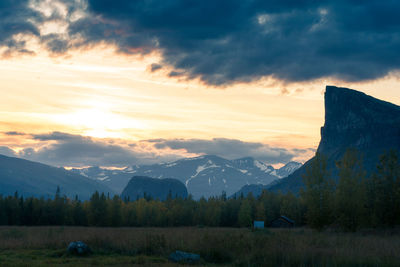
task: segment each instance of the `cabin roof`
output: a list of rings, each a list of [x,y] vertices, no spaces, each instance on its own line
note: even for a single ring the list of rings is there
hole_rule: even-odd
[[[281,216],[277,219],[281,218],[292,224],[296,223],[293,221],[295,220],[292,220],[289,218],[285,216]]]

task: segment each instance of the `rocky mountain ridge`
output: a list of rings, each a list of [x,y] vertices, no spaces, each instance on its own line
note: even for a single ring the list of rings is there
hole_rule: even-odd
[[[279,169],[249,157],[233,160],[229,160],[216,156],[206,155],[198,157],[181,159],[173,162],[150,165],[139,165],[128,167],[122,170],[109,170],[97,167],[81,169],[73,169],[72,171],[98,181],[108,186],[118,192],[121,192],[132,176],[145,176],[162,179],[165,178],[172,178],[177,179],[185,184],[190,194],[197,200],[202,196],[207,197],[221,195],[223,191],[228,195],[233,194],[246,184],[257,184],[266,185],[276,180],[286,176],[301,166],[301,164],[296,162],[291,162]]]

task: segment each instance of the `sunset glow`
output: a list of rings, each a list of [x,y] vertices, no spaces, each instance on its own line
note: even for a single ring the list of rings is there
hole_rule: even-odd
[[[63,1],[31,1],[30,7],[48,19],[43,22],[35,22],[40,33],[19,33],[12,36],[14,41],[24,42],[26,49],[22,52],[11,51],[4,43],[1,47],[3,56],[0,62],[0,74],[2,79],[0,105],[0,139],[2,146],[10,148],[16,153],[26,148],[47,148],[51,143],[36,139],[31,135],[58,132],[93,138],[99,142],[106,139],[123,146],[131,143],[130,150],[151,139],[208,140],[219,138],[262,144],[268,147],[304,152],[294,153],[292,158],[303,162],[312,156],[320,138],[320,128],[324,122],[324,109],[323,96],[325,85],[330,84],[357,89],[378,98],[400,104],[398,72],[394,70],[379,78],[350,82],[329,76],[298,82],[289,79],[286,81],[278,75],[260,75],[250,79],[245,78],[219,84],[217,74],[206,79],[216,79],[216,84],[197,75],[190,76],[191,69],[176,69],[170,64],[166,64],[165,51],[144,46],[127,48],[116,42],[97,41],[92,44],[80,45],[84,40],[83,34],[71,37],[71,25],[89,17],[87,1],[75,1],[76,8],[69,10]],[[199,154],[184,149],[158,148],[152,146],[147,147],[148,156],[169,154],[167,158],[158,158],[159,161]],[[266,27],[274,18],[267,14],[258,16],[258,27]],[[37,34],[50,39],[57,35],[57,43],[47,43],[40,39]],[[329,12],[324,8],[318,16],[329,17]],[[121,39],[128,29],[120,28]],[[316,32],[321,25],[314,25],[312,29]],[[58,14],[59,19],[50,19],[53,14]],[[61,42],[71,38],[66,47]],[[45,47],[58,44],[54,49]],[[20,134],[7,135],[8,131]],[[111,30],[107,34],[114,35]]]
[[[246,84],[239,84],[222,88],[206,86],[197,82],[169,78],[164,74],[153,74],[147,70],[152,58],[139,58],[115,54],[111,48],[100,47],[92,50],[78,51],[68,57],[28,56],[0,60],[0,67],[3,78],[0,118],[2,132],[17,131],[27,133],[49,133],[55,131],[65,132],[97,138],[114,138],[136,142],[142,140],[161,138],[169,139],[180,138],[186,139],[195,138],[201,139],[224,138],[263,143],[289,149],[296,148],[301,149],[316,148],[319,141],[319,129],[323,124],[323,92],[326,81],[298,84],[275,84],[267,80]],[[395,103],[400,103],[400,98],[396,93],[397,78],[387,78],[371,83],[349,84],[373,95]],[[7,144],[17,152],[29,142],[26,136],[21,136],[18,143],[12,142]],[[297,159],[304,161],[313,153],[307,153]]]

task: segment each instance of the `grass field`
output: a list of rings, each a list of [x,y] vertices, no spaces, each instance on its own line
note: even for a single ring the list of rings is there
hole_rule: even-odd
[[[202,260],[199,265],[214,266],[369,266],[400,266],[400,231],[363,231],[356,233],[340,233],[329,231],[320,233],[307,229],[276,229],[254,232],[248,229],[220,228],[98,228],[72,227],[0,227],[0,266],[127,266],[176,266],[168,261],[168,255],[175,250],[180,250],[201,254]],[[71,256],[66,253],[66,248],[70,241],[82,240],[91,247],[94,253],[86,257]]]

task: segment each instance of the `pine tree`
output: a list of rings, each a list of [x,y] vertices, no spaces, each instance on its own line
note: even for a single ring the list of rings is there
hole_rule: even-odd
[[[87,224],[87,214],[85,211],[81,202],[78,198],[76,198],[72,205],[73,205],[72,210],[72,219],[73,225],[82,226],[86,226]]]
[[[89,224],[93,226],[105,226],[107,223],[107,215],[106,217],[107,207],[106,197],[103,192],[101,195],[96,191],[92,196],[89,203],[90,207],[89,216]]]
[[[8,221],[6,213],[6,205],[5,201],[1,195],[0,196],[0,225],[6,225]]]
[[[35,200],[31,197],[32,198],[26,199],[26,200],[23,206],[22,212],[23,210],[22,220],[22,224],[25,225],[34,225],[34,206],[33,201]]]
[[[301,194],[307,209],[306,216],[307,223],[314,229],[321,230],[332,222],[333,198],[334,184],[327,169],[327,161],[324,156],[317,152],[316,155],[306,170],[306,173],[303,178],[305,185],[305,190],[301,191]]]
[[[114,227],[118,227],[121,226],[122,220],[122,214],[121,212],[122,202],[121,200],[116,194],[111,201],[109,215],[111,216],[110,221],[110,225]]]
[[[212,197],[212,198],[209,199],[207,204],[206,214],[205,212],[206,225],[211,226],[219,226],[221,219],[221,211],[220,200],[217,198]]]
[[[238,224],[238,215],[241,203],[240,199],[235,198],[231,198],[226,201],[222,207],[221,214],[221,226],[227,227],[231,227],[239,225]]]
[[[302,207],[301,202],[293,193],[289,192],[285,195],[280,195],[281,202],[280,207],[280,214],[288,217],[292,219],[297,223],[295,224],[301,224],[303,220],[303,205]]]
[[[265,209],[264,205],[262,201],[259,201],[256,205],[255,221],[256,220],[261,221],[265,221]]]
[[[18,192],[15,192],[14,196],[9,196],[4,200],[5,206],[5,210],[6,216],[8,220],[7,224],[10,225],[18,225],[20,224],[21,212],[20,208]]]
[[[238,216],[239,227],[247,227],[251,226],[252,222],[251,204],[250,203],[248,199],[244,199],[241,204]]]
[[[62,197],[61,195],[61,191],[59,186],[57,186],[55,197],[53,202],[52,200],[51,217],[50,216],[51,221],[51,224],[56,225],[61,225],[65,224],[66,208],[66,197]]]
[[[265,210],[265,214],[266,222],[268,223],[277,218],[281,215],[280,198],[280,194],[267,191],[268,190],[263,190],[262,194],[260,196],[258,201],[262,202],[264,206]]]
[[[363,168],[361,159],[356,150],[351,150],[351,149],[346,151],[341,161],[337,162],[339,173],[339,180],[336,192],[336,202],[335,200],[336,208],[336,219],[339,224],[344,230],[353,231],[357,230],[361,226],[365,219],[366,213],[366,202],[367,198],[366,191],[366,180],[365,182],[366,173]]]
[[[392,150],[381,156],[377,167],[377,171],[373,176],[373,186],[375,198],[374,203],[374,216],[378,223],[383,225],[392,227],[400,223],[400,168],[399,159],[396,151]]]

